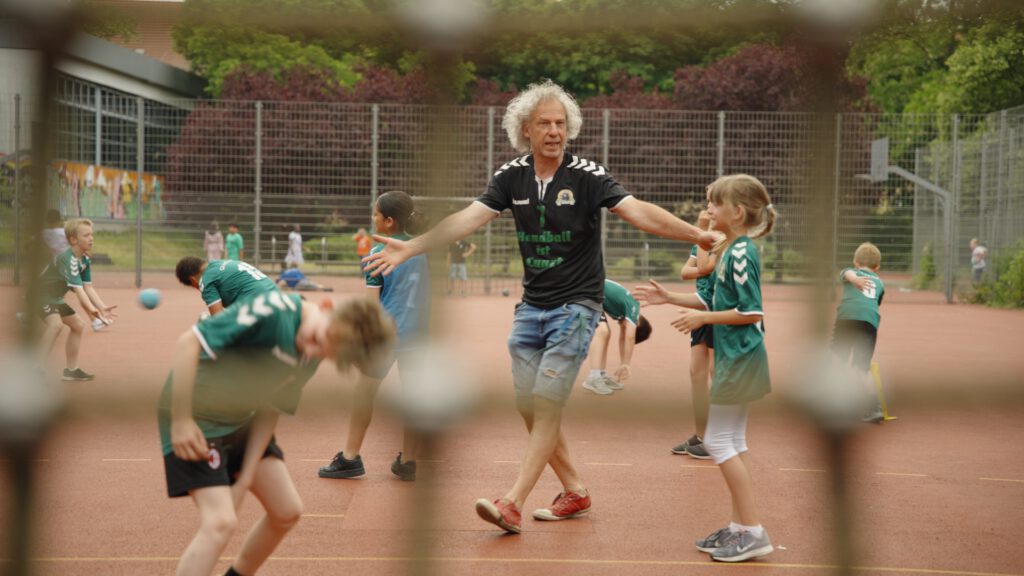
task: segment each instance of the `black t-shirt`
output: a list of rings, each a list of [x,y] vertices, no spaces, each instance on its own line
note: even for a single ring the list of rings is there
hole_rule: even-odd
[[[462,240],[458,240],[449,246],[449,250],[450,262],[453,264],[460,264],[465,263],[465,253],[470,249],[470,244]]]
[[[566,153],[561,165],[545,188],[542,200],[531,156],[520,157],[502,166],[494,175],[485,193],[476,200],[497,213],[510,208],[515,219],[518,239],[524,267],[524,302],[547,309],[570,303],[585,303],[599,307],[602,302],[605,277],[601,246],[600,209],[615,207],[629,195],[601,165]]]

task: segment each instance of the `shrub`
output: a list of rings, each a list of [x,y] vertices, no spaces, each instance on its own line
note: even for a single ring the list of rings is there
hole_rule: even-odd
[[[914,288],[921,290],[932,289],[937,275],[937,268],[933,252],[933,247],[931,243],[927,243],[922,250],[920,265],[920,269],[914,278],[913,283]]]
[[[969,301],[995,307],[1024,308],[1024,242],[1020,242],[1013,253],[996,260],[995,265],[995,274],[978,286],[977,290],[969,297]]]

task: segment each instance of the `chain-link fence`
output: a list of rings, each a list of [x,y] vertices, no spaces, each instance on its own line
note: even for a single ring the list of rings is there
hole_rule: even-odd
[[[441,108],[411,105],[203,101],[183,101],[174,107],[69,78],[61,78],[54,131],[58,159],[49,168],[49,204],[65,217],[82,216],[97,221],[96,264],[137,271],[170,269],[181,255],[202,255],[204,232],[216,222],[221,230],[236,222],[246,243],[245,258],[272,272],[282,265],[289,231],[299,226],[305,242],[307,268],[314,273],[358,273],[354,232],[371,228],[371,205],[380,192],[399,188],[413,194],[434,220],[467,204],[482,191],[492,171],[515,156],[500,125],[503,109],[490,107]],[[833,266],[843,266],[859,243],[871,240],[883,250],[883,270],[918,274],[922,283],[949,290],[957,273],[969,267],[969,239],[978,237],[998,259],[1024,235],[1024,162],[1020,156],[1024,108],[983,116],[846,114],[835,118],[834,179],[830,190],[815,189],[807,178],[815,142],[813,114],[584,109],[583,130],[569,151],[602,164],[632,193],[693,222],[705,202],[705,186],[720,174],[747,172],[766,182],[781,218],[774,233],[763,243],[766,277],[776,282],[805,278],[809,232],[817,224],[809,207],[815,194],[832,196]],[[18,281],[19,250],[35,236],[21,226],[15,190],[27,191],[34,117],[30,106],[19,94],[0,96],[0,142],[4,156],[0,186],[2,282]],[[605,219],[605,257],[610,278],[675,277],[690,247],[648,235],[611,216]],[[479,248],[467,265],[477,291],[516,286],[522,270],[511,219],[506,214],[468,239]],[[889,138],[888,164],[916,177],[916,182],[896,173],[870,180],[872,141]],[[427,177],[440,164],[446,177],[442,192],[428,195]],[[951,198],[948,215],[941,190]],[[445,118],[440,139],[436,118]]]

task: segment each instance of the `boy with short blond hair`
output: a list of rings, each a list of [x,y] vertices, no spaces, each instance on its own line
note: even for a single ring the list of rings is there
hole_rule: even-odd
[[[116,305],[107,306],[92,286],[90,252],[93,246],[93,225],[89,219],[69,219],[63,227],[70,247],[56,255],[43,271],[40,281],[43,303],[39,312],[45,325],[40,345],[42,352],[46,358],[65,325],[70,329],[66,344],[66,367],[63,372],[63,380],[76,381],[93,380],[95,375],[86,372],[77,366],[82,336],[86,325],[64,301],[64,296],[69,289],[74,292],[86,313],[93,319],[98,319],[109,326]]]
[[[865,388],[871,399],[871,408],[863,420],[875,423],[881,422],[884,418],[877,396],[872,390],[870,373],[880,319],[879,309],[884,296],[884,285],[878,274],[881,261],[881,251],[872,243],[866,242],[857,247],[853,261],[854,266],[843,270],[840,275],[840,281],[843,287],[842,299],[838,307],[833,337],[832,348],[844,363],[850,363],[864,381]]]

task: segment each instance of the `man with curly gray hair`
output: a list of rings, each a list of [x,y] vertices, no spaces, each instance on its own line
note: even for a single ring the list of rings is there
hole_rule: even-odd
[[[524,300],[516,306],[513,329],[508,339],[517,405],[530,436],[516,483],[501,499],[478,499],[475,508],[480,517],[512,533],[521,532],[521,508],[546,466],[550,465],[564,487],[550,507],[533,511],[534,520],[561,520],[586,515],[591,509],[591,498],[572,460],[560,426],[562,411],[589,348],[591,337],[602,312],[605,272],[603,264],[600,219],[604,207],[639,229],[662,237],[696,243],[709,250],[716,236],[680,220],[658,206],[633,198],[602,166],[566,152],[567,143],[578,135],[583,121],[576,100],[551,80],[529,86],[509,103],[502,123],[514,148],[525,154],[501,166],[494,174],[485,192],[471,205],[445,219],[430,232],[406,241],[374,236],[387,247],[366,258],[367,268],[375,274],[387,274],[411,257],[468,236],[506,210],[512,210],[524,269]]]

